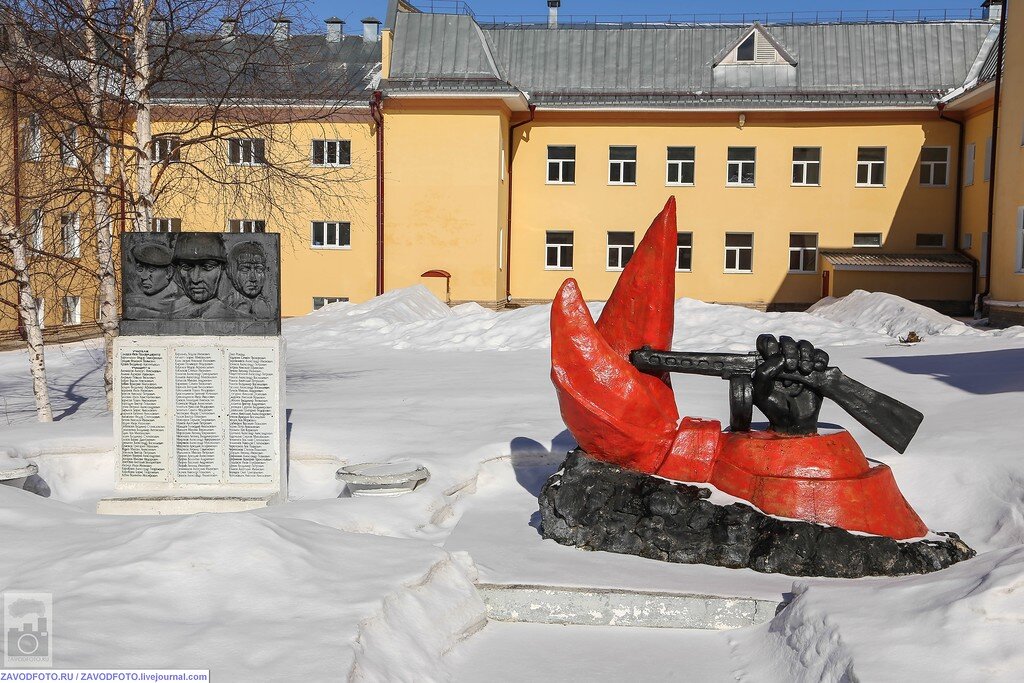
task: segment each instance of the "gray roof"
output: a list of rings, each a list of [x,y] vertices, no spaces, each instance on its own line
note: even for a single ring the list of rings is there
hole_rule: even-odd
[[[771,65],[715,64],[727,49],[752,30],[753,26],[592,27],[551,29],[522,26],[481,27],[471,16],[397,12],[388,90],[496,88],[501,81],[526,93],[534,103],[551,106],[617,106],[716,107],[750,102],[753,106],[920,106],[933,104],[940,95],[962,85],[993,24],[983,21],[848,23],[773,25],[766,30],[797,64]]]
[[[820,254],[834,266],[841,268],[868,270],[920,270],[954,272],[972,272],[972,262],[966,257],[957,253],[939,254],[894,254],[823,250]]]

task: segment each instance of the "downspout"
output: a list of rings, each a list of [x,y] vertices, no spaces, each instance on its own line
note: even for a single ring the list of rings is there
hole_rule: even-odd
[[[1002,78],[1003,72],[1007,6],[1005,2],[1000,17],[1000,25],[999,38],[997,45],[997,60],[994,91],[992,134],[992,150],[990,158],[989,179],[989,192],[987,214],[987,227],[988,241],[986,253],[987,274],[985,288],[977,297],[975,304],[976,315],[980,315],[983,307],[985,298],[989,297],[994,271],[992,260],[995,192],[996,182],[996,164],[998,145],[998,129]]]
[[[976,300],[978,288],[979,261],[961,246],[963,185],[964,146],[965,140],[965,122],[946,116],[944,112],[946,104],[941,101],[938,105],[939,119],[956,124],[958,128],[958,162],[956,176],[955,212],[954,229],[954,248],[955,252],[964,256],[971,262],[972,267],[971,290],[971,299],[972,305]]]
[[[376,296],[384,294],[384,260],[385,256],[384,231],[384,135],[384,121],[382,109],[382,92],[378,90],[373,93],[370,103],[371,116],[376,126],[376,169],[377,187],[376,216],[376,237],[377,241],[376,260]]]
[[[513,171],[513,163],[515,146],[513,140],[514,131],[519,127],[534,122],[537,105],[529,104],[529,118],[518,123],[510,125],[509,132],[508,168],[507,193],[507,214],[505,266],[506,276],[506,305],[511,301],[511,269],[512,235]]]

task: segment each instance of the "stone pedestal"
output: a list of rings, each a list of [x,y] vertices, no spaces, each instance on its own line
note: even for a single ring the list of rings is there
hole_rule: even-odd
[[[284,340],[278,336],[123,336],[116,339],[114,353],[114,421],[116,468],[116,495],[98,502],[97,512],[109,514],[180,514],[253,509],[287,500],[286,430],[284,404]]]

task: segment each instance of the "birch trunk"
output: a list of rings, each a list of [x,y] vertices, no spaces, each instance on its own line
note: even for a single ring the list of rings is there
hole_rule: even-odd
[[[18,290],[18,309],[26,331],[31,375],[36,408],[37,419],[41,422],[51,422],[53,419],[46,378],[43,335],[39,324],[34,294],[28,273],[28,266],[24,239],[19,230],[10,224],[0,226],[0,230],[12,256],[12,263]]]
[[[133,0],[133,33],[134,51],[133,80],[136,115],[134,131],[137,183],[137,197],[134,230],[141,232],[150,231],[152,223],[153,206],[151,146],[152,142],[150,95],[149,89],[151,74],[149,58],[149,25],[153,9],[152,4],[146,0]]]

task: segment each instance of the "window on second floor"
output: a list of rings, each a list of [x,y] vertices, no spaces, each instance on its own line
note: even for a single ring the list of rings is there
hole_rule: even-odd
[[[312,140],[312,165],[317,166],[351,166],[351,141],[338,139],[334,140]]]
[[[881,187],[885,185],[886,147],[858,147],[857,176],[856,185],[864,187]]]
[[[160,162],[180,162],[180,138],[173,136],[160,136],[154,138],[152,142],[152,152],[151,157],[153,161]],[[241,163],[233,161],[232,163]]]
[[[261,165],[266,163],[265,148],[265,140],[261,138],[235,138],[228,140],[228,160],[230,164],[237,165]]]
[[[633,255],[634,249],[634,232],[616,232],[610,231],[608,234],[607,257],[607,270],[619,270],[623,269]]]
[[[176,233],[181,231],[181,218],[152,218],[152,232],[160,232],[167,233],[174,232]]]
[[[756,147],[728,147],[727,185],[734,186],[755,186]]]
[[[25,161],[36,162],[41,161],[42,155],[42,128],[38,114],[33,114],[28,115],[24,125],[22,142],[23,146],[22,156]]]
[[[633,146],[609,146],[609,184],[630,185],[636,184],[637,164],[637,148]]]
[[[695,147],[667,147],[667,166],[666,185],[693,185],[695,177]]]
[[[949,156],[950,148],[946,147],[924,147],[921,154],[920,177],[920,182],[923,186],[940,187],[945,187],[948,183]]]
[[[574,235],[572,231],[546,231],[545,250],[545,269],[556,270],[571,270],[573,266]]]
[[[724,269],[726,273],[752,273],[752,261],[753,235],[749,233],[726,233],[725,246],[725,260]]]
[[[812,273],[817,271],[818,237],[817,233],[791,233],[789,251],[789,272],[807,272]]]
[[[233,233],[264,233],[266,230],[266,225],[264,220],[245,219],[230,219],[228,227],[228,232]]]
[[[820,169],[821,149],[817,147],[793,147],[793,163],[792,184],[798,186],[820,186]]]
[[[573,184],[575,180],[575,168],[576,164],[575,155],[576,151],[575,146],[562,146],[548,145],[547,150],[547,184]]]
[[[336,222],[318,221],[312,223],[312,246],[316,248],[351,248],[351,227],[349,222]]]
[[[693,237],[692,232],[677,232],[677,239],[676,262],[676,271],[685,272],[690,272],[692,268],[692,261]]]
[[[77,168],[79,164],[78,151],[78,132],[76,127],[70,126],[65,131],[61,137],[60,142],[60,153],[62,164],[68,167]]]
[[[77,213],[70,213],[61,215],[61,231],[64,256],[70,258],[78,258],[81,254],[81,234],[79,217]]]

